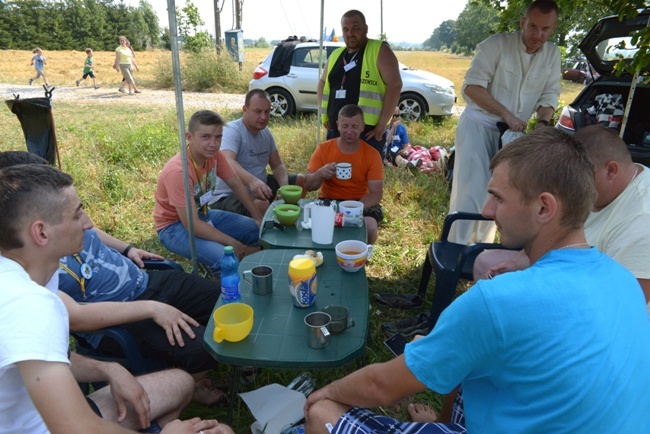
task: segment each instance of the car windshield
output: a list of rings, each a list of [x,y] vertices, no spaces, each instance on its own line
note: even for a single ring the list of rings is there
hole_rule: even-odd
[[[631,59],[640,48],[631,43],[632,37],[628,36],[623,38],[619,37],[607,39],[600,42],[596,47],[596,51],[602,60],[607,61],[616,61],[621,58],[626,59]]]

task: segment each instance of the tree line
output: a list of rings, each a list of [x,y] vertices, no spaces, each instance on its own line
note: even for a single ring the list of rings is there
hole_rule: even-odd
[[[135,51],[159,46],[161,42],[161,30],[157,16],[151,5],[146,0],[141,0],[138,7],[126,6],[122,1],[110,0],[0,0],[0,49],[28,50],[38,46],[46,50],[82,50],[89,46],[96,50],[114,50],[118,44],[117,37],[124,34],[130,41]]]
[[[454,53],[472,54],[477,44],[492,34],[499,32],[515,31],[520,29],[520,20],[531,0],[510,0],[504,3],[500,0],[470,0],[456,20],[447,20],[440,24],[423,44],[423,48],[436,51],[448,50]],[[641,10],[650,8],[649,0],[555,0],[560,8],[560,15],[551,41],[557,44],[566,57],[579,55],[578,45],[586,34],[600,18],[610,15],[617,15],[621,18],[634,16]],[[636,70],[642,71],[650,62],[650,26],[635,33],[632,42],[640,48],[632,62],[620,61],[617,69],[632,72]]]

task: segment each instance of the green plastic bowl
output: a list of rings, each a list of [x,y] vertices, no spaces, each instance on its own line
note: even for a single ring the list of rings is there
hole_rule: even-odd
[[[275,211],[276,216],[279,222],[285,226],[289,226],[294,225],[297,221],[299,217],[300,213],[300,207],[296,205],[288,204],[282,204],[276,206]]]
[[[286,204],[297,204],[302,197],[303,191],[302,187],[294,185],[284,185],[279,190],[280,195]]]

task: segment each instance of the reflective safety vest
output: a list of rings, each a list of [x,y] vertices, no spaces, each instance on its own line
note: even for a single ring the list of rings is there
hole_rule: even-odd
[[[377,63],[380,48],[383,42],[379,40],[369,39],[366,45],[361,66],[360,89],[358,105],[363,111],[364,115],[364,124],[374,126],[378,124],[380,120],[381,111],[383,106],[383,99],[386,89],[386,85],[381,76]],[[329,79],[326,79],[324,84],[321,106],[322,121],[324,125],[329,119],[327,111],[329,101],[330,89]],[[328,64],[327,78],[341,55],[348,49],[344,46],[334,51],[330,57]]]

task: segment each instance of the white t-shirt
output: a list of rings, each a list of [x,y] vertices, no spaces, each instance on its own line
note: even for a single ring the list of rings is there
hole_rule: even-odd
[[[68,354],[69,334],[69,318],[64,305],[55,293],[35,283],[19,264],[6,258],[0,256],[0,434],[35,434],[48,433],[48,429],[34,406],[26,390],[16,363],[25,360],[42,360],[69,364]]]
[[[643,169],[623,192],[613,201],[600,211],[591,213],[585,223],[585,233],[587,241],[628,269],[638,279],[650,279],[650,169],[643,166],[637,166],[639,170]]]

